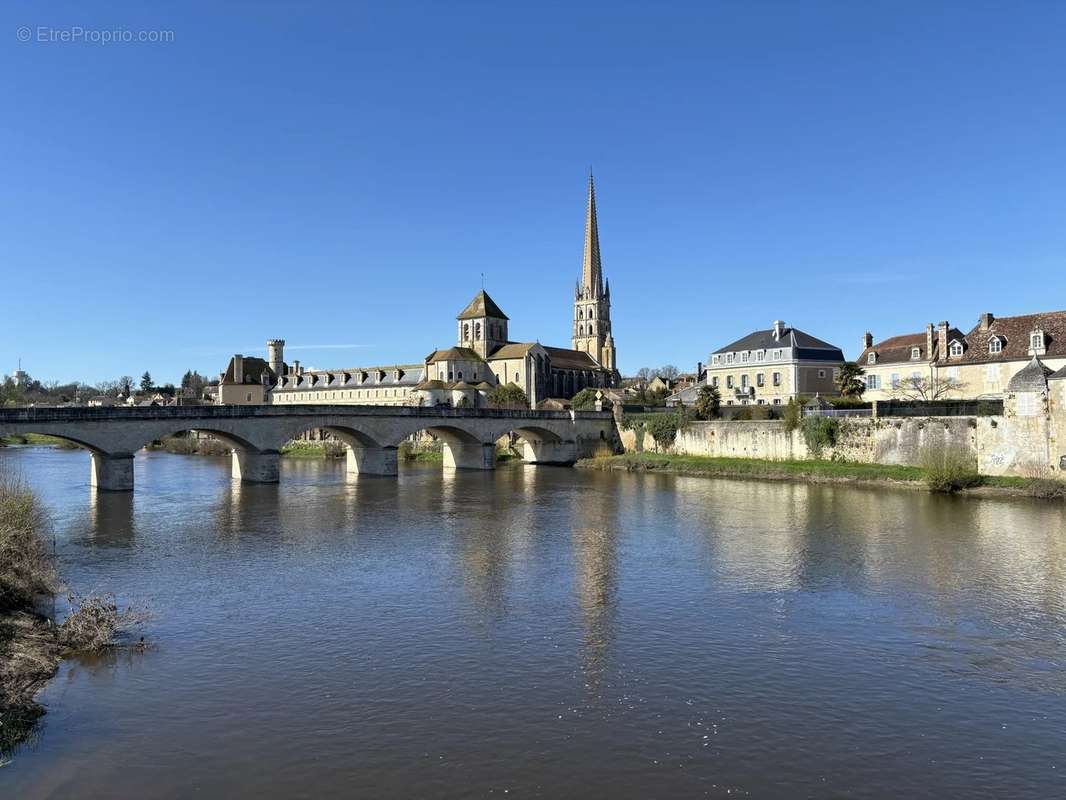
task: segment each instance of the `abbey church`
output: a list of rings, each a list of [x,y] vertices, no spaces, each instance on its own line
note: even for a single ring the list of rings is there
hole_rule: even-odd
[[[284,361],[284,340],[270,340],[267,359],[234,355],[220,379],[219,400],[220,404],[338,404],[455,406],[476,407],[484,404],[487,393],[498,385],[512,384],[523,390],[532,407],[548,399],[569,399],[586,387],[615,387],[619,380],[611,321],[610,283],[604,277],[601,262],[594,181],[589,174],[582,271],[574,293],[571,348],[554,347],[537,342],[512,342],[508,336],[508,316],[484,290],[479,291],[456,318],[456,345],[436,350],[417,363],[324,370],[304,370],[297,360],[290,365]]]

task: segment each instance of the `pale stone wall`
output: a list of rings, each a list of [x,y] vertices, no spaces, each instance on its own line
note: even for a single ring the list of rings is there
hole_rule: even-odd
[[[823,451],[821,458],[836,458],[850,462],[919,465],[922,450],[928,446],[959,447],[978,457],[978,429],[973,417],[924,417],[875,419],[849,418],[843,420],[843,434],[836,447]],[[812,458],[800,430],[786,431],[782,420],[741,422],[694,422],[678,433],[671,452],[714,457],[753,458],[774,460],[805,459]],[[636,437],[634,431],[622,431],[622,443],[628,453],[634,451]],[[650,435],[645,434],[644,449],[649,452],[659,451]]]
[[[953,376],[959,383],[959,390],[950,392],[947,396],[954,399],[973,399],[989,396],[1001,396],[1006,393],[1008,384],[1011,378],[1029,363],[1029,358],[1005,362],[995,362],[988,364],[958,364],[944,363],[938,366],[938,375],[941,381]],[[1066,365],[1066,358],[1040,358],[1043,364],[1054,371]],[[958,372],[952,373],[953,368]]]

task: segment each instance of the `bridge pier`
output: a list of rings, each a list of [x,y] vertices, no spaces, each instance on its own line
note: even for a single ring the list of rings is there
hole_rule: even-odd
[[[394,476],[398,475],[398,449],[393,447],[359,447],[349,446],[346,454],[347,476],[352,477],[363,475],[371,475]]]
[[[478,443],[453,443],[445,441],[443,445],[443,463],[445,468],[455,469],[488,470],[495,469],[496,453],[495,443],[484,444]]]
[[[234,448],[232,455],[232,477],[243,482],[254,483],[279,483],[280,455],[277,451],[255,452]]]
[[[91,452],[91,486],[97,490],[108,491],[132,491],[134,487],[134,479],[133,456],[124,454],[113,455],[96,452]]]
[[[523,441],[523,458],[526,463],[538,464],[571,465],[577,460],[577,447],[575,442]]]

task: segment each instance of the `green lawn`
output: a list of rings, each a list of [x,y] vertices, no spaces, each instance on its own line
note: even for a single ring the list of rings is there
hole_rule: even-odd
[[[920,467],[811,460],[805,461],[773,461],[761,459],[726,458],[650,453],[632,453],[628,454],[580,460],[576,466],[583,468],[606,470],[644,471],[706,476],[804,480],[834,482],[840,481],[893,482],[924,486],[927,479],[926,471]],[[974,476],[972,488],[988,487],[1006,490],[1021,495],[1053,499],[1066,497],[1066,483],[1046,478],[1031,478],[1008,476]]]

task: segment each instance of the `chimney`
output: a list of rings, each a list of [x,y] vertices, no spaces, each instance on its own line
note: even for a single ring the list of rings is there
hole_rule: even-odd
[[[872,333],[868,331],[863,334],[862,341],[862,351],[868,349],[872,347],[873,341]]]
[[[980,330],[986,334],[994,320],[993,314],[989,312],[985,312],[980,315]]]
[[[934,339],[933,337],[934,327],[932,323],[927,323],[926,332],[926,340],[925,355],[926,359],[932,360],[933,356],[933,345]]]
[[[299,360],[294,360],[293,365],[293,370],[294,374],[298,376],[302,374]]]
[[[234,382],[238,384],[242,384],[244,380],[243,363],[243,355],[237,354],[233,356],[234,378]]]
[[[946,360],[948,356],[948,321],[941,321],[938,325],[938,360]]]
[[[782,320],[775,320],[773,323],[773,338],[778,341],[780,340],[785,324]]]

